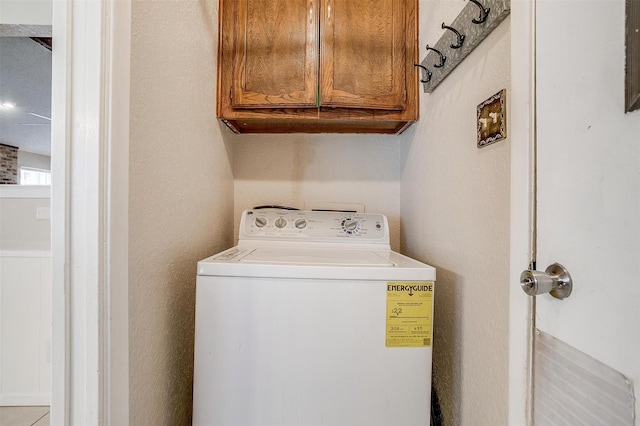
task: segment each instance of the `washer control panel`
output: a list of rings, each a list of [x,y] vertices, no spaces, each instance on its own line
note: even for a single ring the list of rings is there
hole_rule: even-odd
[[[324,211],[306,211],[271,209],[257,209],[244,211],[241,219],[239,239],[290,239],[294,240],[305,239],[313,240],[352,239],[358,242],[389,242],[387,218],[383,215],[378,214]]]

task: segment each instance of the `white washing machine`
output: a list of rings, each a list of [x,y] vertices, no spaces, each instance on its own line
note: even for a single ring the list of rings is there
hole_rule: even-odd
[[[387,218],[379,214],[270,210],[247,210],[242,215],[237,246],[199,262],[197,275],[193,426],[339,425],[424,426],[430,422],[433,298],[435,268],[390,250]]]

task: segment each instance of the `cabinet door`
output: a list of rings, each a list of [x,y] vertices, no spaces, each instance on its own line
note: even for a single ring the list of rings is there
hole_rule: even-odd
[[[234,108],[280,108],[317,107],[318,65],[318,22],[319,0],[236,0],[237,4],[237,26],[234,53],[232,104]]]
[[[322,0],[321,38],[321,106],[393,110],[404,110],[406,103],[405,75],[406,59],[406,0]]]

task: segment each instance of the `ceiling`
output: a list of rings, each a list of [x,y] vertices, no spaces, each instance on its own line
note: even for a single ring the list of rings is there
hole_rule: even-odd
[[[0,103],[9,102],[16,104],[14,108],[0,107],[0,143],[17,147],[22,150],[48,156],[51,156],[51,51],[40,43],[28,37],[0,37]]]

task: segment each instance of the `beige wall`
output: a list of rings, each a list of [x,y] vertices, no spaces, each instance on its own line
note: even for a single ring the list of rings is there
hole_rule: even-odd
[[[402,247],[404,253],[434,265],[437,269],[435,304],[434,373],[445,424],[504,425],[508,423],[509,239],[510,141],[506,140],[481,149],[476,148],[476,106],[487,98],[510,85],[510,22],[508,18],[486,39],[430,94],[423,94],[421,100],[421,121],[406,134],[403,148],[404,164],[401,195]],[[420,1],[420,28],[422,53],[426,44],[434,45],[442,33],[441,22],[451,22],[464,4],[446,1]]]
[[[324,202],[341,203],[353,203],[364,205],[365,211],[386,214],[389,220],[393,248],[399,249],[400,154],[401,140],[398,136],[365,135],[236,135],[231,138],[234,142],[235,211],[236,231],[242,210],[258,205],[275,204],[311,209]]]
[[[221,138],[221,130],[215,119],[216,46],[217,42],[217,1],[134,1],[132,5],[131,91],[129,215],[130,415],[130,425],[190,425],[192,389],[195,278],[197,260],[231,246],[233,237],[233,184],[229,148]]]

